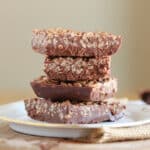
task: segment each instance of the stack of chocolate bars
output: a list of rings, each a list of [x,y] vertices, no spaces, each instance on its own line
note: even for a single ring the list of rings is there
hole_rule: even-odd
[[[123,115],[124,106],[117,102],[113,102],[110,100],[114,95],[117,91],[117,80],[111,76],[111,55],[117,52],[120,46],[121,42],[121,37],[109,33],[103,32],[78,32],[57,28],[58,29],[38,30],[34,30],[32,40],[32,47],[35,51],[45,55],[46,56],[44,64],[44,71],[46,75],[38,78],[31,82],[31,85],[37,97],[31,99],[25,100],[25,107],[30,117],[37,120],[44,121],[52,123],[96,123],[104,121],[114,121],[122,117]]]

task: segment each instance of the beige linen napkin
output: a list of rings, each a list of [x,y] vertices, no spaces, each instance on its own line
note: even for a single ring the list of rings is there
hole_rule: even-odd
[[[121,127],[113,128],[107,127],[96,129],[95,128],[91,134],[86,137],[78,139],[76,140],[79,141],[83,142],[100,143],[113,142],[118,141],[133,140],[137,140],[146,139],[150,138],[150,124],[144,124],[144,125],[128,127]]]

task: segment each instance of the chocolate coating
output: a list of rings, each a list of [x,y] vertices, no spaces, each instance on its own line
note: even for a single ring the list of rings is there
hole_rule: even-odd
[[[107,98],[113,97],[114,95],[117,91],[117,83],[116,79],[109,79],[105,81],[101,81],[81,82],[66,82],[50,81],[47,79],[48,78],[43,76],[31,82],[31,85],[35,93],[38,97],[47,98],[45,99],[52,98],[50,99],[54,101],[59,100],[67,100],[65,99],[80,101],[80,100],[87,101],[101,101]]]
[[[80,124],[97,123],[110,120],[110,121],[114,121],[122,117],[123,115],[124,106],[118,103],[113,103],[109,104],[105,103],[87,102],[88,103],[72,103],[68,100],[63,102],[52,102],[49,98],[49,100],[38,98],[34,98],[32,99],[28,99],[24,101],[25,103],[25,107],[29,116],[34,119],[51,123],[61,123]]]

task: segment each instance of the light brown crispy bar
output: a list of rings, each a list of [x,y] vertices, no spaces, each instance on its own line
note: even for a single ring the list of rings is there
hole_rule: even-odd
[[[53,80],[68,81],[81,81],[86,80],[90,81],[93,80],[97,80],[106,78],[110,77],[110,65],[111,61],[110,56],[106,56],[108,57],[98,58],[100,59],[92,58],[83,58],[61,57],[57,57],[53,58],[47,57],[44,64],[45,68],[44,70],[50,80],[55,79]]]
[[[28,99],[24,101],[25,103],[25,107],[29,116],[34,119],[51,123],[65,123],[78,124],[97,123],[110,120],[110,121],[114,121],[122,117],[123,115],[123,111],[125,108],[125,106],[124,106],[119,103],[115,103],[107,104],[107,102],[105,103],[92,102],[80,103],[73,103],[68,100],[61,102],[53,102],[49,99],[35,98],[31,98],[33,99]]]
[[[104,32],[78,32],[71,30],[69,30],[58,28],[54,29],[47,29],[39,30],[37,29],[33,30],[32,41],[32,48],[37,52],[51,56],[70,56],[89,57],[98,57],[111,55],[115,53],[117,51],[121,44],[121,37],[119,36],[114,35],[110,33]]]

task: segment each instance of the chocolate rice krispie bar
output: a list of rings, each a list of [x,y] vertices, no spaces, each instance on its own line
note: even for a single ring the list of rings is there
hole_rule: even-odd
[[[110,77],[110,65],[111,61],[110,57],[105,57],[97,59],[93,58],[82,58],[74,57],[76,58],[70,57],[56,57],[54,58],[48,57],[45,59],[44,66],[45,66],[44,70],[50,80],[55,79],[53,80],[68,81],[76,81],[89,80],[87,81],[94,80],[99,80],[100,77],[102,79]]]
[[[94,102],[78,103],[73,103],[68,100],[61,102],[53,102],[49,99],[35,98],[30,99],[24,100],[25,104],[25,107],[29,116],[33,119],[41,121],[43,121],[51,123],[60,123],[83,124],[98,123],[104,121],[114,121],[122,117],[123,115],[124,106],[118,103],[114,103],[108,104],[107,102],[103,103]]]
[[[58,28],[54,29],[40,30],[37,29],[33,30],[32,43],[32,48],[37,52],[51,56],[66,56],[85,57],[98,57],[111,55],[115,53],[117,51],[121,44],[121,37],[105,32],[78,32],[71,30],[69,30]]]
[[[53,80],[47,80],[49,79],[45,76],[41,76],[41,77],[31,82],[31,87],[32,85],[33,90],[38,97],[44,98],[48,99],[49,98],[54,101],[58,100],[60,101],[68,99],[70,100],[83,101],[103,101],[103,100],[114,96],[114,95],[117,91],[117,80],[114,78],[110,78],[106,80],[98,81],[85,81],[69,82],[65,82]]]

